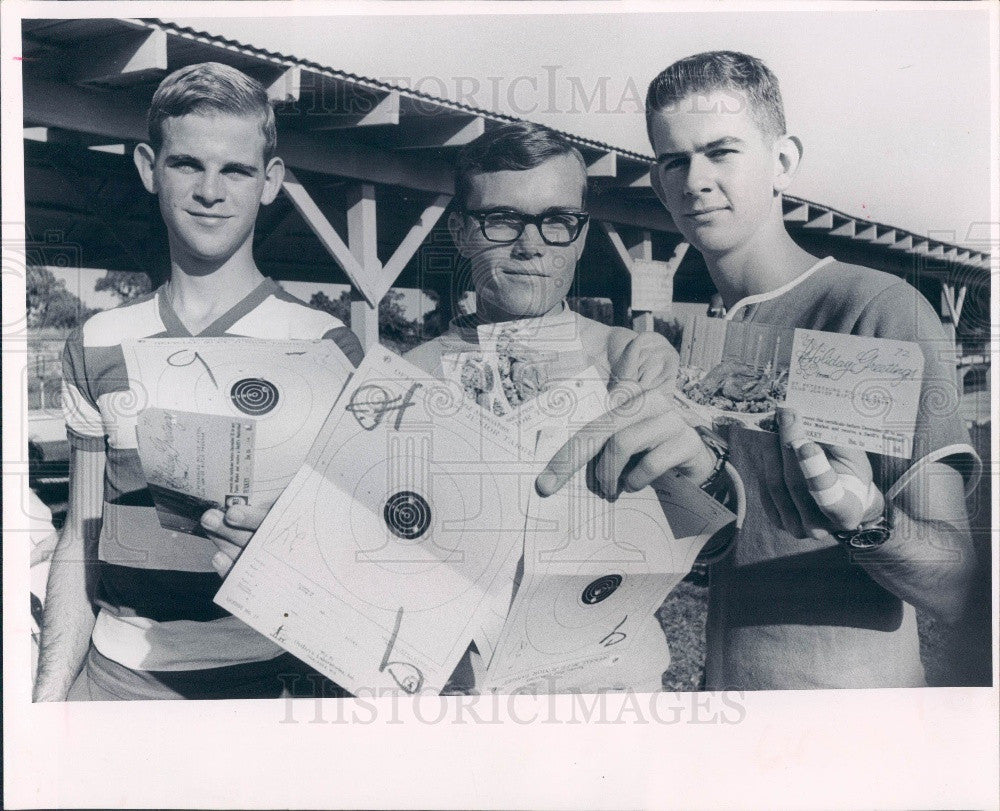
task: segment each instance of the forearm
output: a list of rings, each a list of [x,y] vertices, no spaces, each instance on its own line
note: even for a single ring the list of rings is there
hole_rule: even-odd
[[[875,549],[854,553],[856,563],[864,567],[871,577],[896,596],[949,624],[959,621],[967,609],[975,577],[976,563],[959,478],[956,486],[956,475],[948,480],[936,477],[934,492],[928,498],[929,488],[904,494],[894,505],[890,518],[891,533],[888,541]]]
[[[83,534],[68,526],[53,555],[50,566],[40,643],[39,665],[34,694],[34,701],[63,701],[84,662],[95,620],[95,613],[87,591],[88,572],[95,564],[88,562]]]
[[[34,694],[35,701],[64,700],[85,659],[95,620],[95,614],[87,584],[96,581],[97,551],[103,512],[103,480],[105,461],[105,453],[71,448],[69,499],[65,524],[51,559],[41,633],[38,674]]]

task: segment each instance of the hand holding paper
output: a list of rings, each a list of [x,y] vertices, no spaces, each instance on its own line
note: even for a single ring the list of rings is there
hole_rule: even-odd
[[[879,515],[884,507],[884,497],[874,484],[871,465],[864,451],[833,446],[824,446],[807,439],[797,414],[792,409],[781,408],[777,411],[786,486],[798,513],[784,529],[797,536],[823,537],[829,532],[853,529]]]

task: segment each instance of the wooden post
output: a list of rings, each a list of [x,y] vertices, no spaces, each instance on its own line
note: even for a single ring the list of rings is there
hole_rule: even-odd
[[[348,246],[368,283],[369,290],[381,276],[382,267],[377,254],[377,234],[375,189],[373,184],[361,183],[354,188],[347,212]],[[372,302],[367,301],[360,291],[352,287],[351,296],[351,327],[366,352],[378,342],[379,331],[378,318],[378,298]]]

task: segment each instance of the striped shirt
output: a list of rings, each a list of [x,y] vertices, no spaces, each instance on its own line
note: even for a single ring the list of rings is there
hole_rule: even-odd
[[[225,667],[225,680],[239,681],[241,664],[258,673],[252,663],[275,659],[284,651],[212,602],[221,581],[210,563],[217,547],[208,539],[161,528],[142,470],[136,446],[135,418],[129,405],[141,396],[141,382],[129,380],[121,345],[125,341],[143,338],[192,337],[174,311],[162,288],[120,307],[94,315],[68,336],[63,359],[63,407],[70,444],[77,449],[106,452],[103,517],[98,548],[99,571],[95,599],[100,609],[92,636],[94,647],[110,660],[133,670],[171,672],[207,671]],[[357,338],[341,321],[290,296],[274,281],[266,278],[253,292],[200,333],[199,337],[246,337],[280,339],[333,339],[356,366],[363,354]],[[212,673],[205,672],[203,681],[211,681]]]

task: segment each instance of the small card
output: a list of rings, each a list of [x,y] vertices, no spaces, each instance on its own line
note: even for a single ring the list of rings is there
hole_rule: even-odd
[[[906,459],[912,455],[913,438],[921,391],[924,358],[918,345],[912,342],[844,335],[796,328],[792,348],[785,404],[799,412],[807,436],[817,441]]]
[[[200,535],[200,516],[210,507],[226,508],[235,503],[251,503],[256,427],[253,420],[152,408],[147,408],[138,415],[138,452],[161,525],[168,529]]]
[[[755,429],[775,431],[775,408],[782,405],[796,409],[811,440],[902,458],[910,458],[921,391],[924,360],[917,343],[800,329],[784,328],[750,322],[731,322],[699,316],[686,323],[681,347],[677,399],[685,415],[716,426],[736,423]]]

